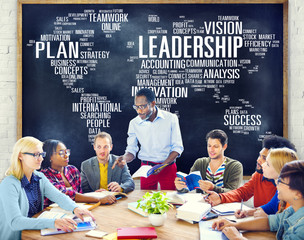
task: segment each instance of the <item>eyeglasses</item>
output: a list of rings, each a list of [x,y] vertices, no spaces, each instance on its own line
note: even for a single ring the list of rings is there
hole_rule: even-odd
[[[65,149],[67,150],[61,150],[57,152],[53,152],[56,153],[57,153],[62,157],[66,156],[65,155],[69,156],[71,151],[70,149]]]
[[[46,152],[37,153],[33,153],[25,152],[21,154],[23,154],[30,155],[37,159],[39,159],[40,155],[43,159],[46,155]]]
[[[277,185],[281,183],[282,184],[289,186],[291,186],[287,183],[284,183],[281,178],[280,176],[277,181]]]
[[[144,105],[140,105],[136,106],[138,105],[133,105],[133,109],[137,111],[138,109],[142,110],[146,108],[149,104],[150,103],[148,103]]]

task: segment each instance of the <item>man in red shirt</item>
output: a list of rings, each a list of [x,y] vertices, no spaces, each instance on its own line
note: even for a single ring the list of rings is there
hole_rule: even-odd
[[[264,138],[263,143],[263,147],[259,154],[257,161],[256,172],[252,176],[250,180],[242,186],[234,190],[224,193],[218,194],[215,192],[210,191],[207,199],[206,200],[214,206],[223,203],[240,202],[249,200],[254,195],[254,207],[258,207],[267,203],[271,200],[274,195],[276,191],[276,186],[273,181],[263,177],[262,167],[261,166],[266,160],[269,150],[273,148],[281,148],[286,147],[296,151],[295,147],[290,141],[285,138],[275,135],[271,135]]]

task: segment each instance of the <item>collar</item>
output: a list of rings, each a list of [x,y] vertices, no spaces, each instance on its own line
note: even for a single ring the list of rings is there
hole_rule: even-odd
[[[159,118],[165,119],[165,117],[163,111],[159,109],[159,108],[155,106],[157,113],[155,118],[153,122],[157,120]],[[140,124],[141,124],[148,121],[149,120],[142,120],[138,115],[137,117],[137,123]]]
[[[262,176],[262,181],[265,181],[263,180],[270,182],[276,187],[276,184],[274,179],[269,179],[263,176],[265,175],[262,175]],[[260,174],[261,174],[261,173],[260,172]]]
[[[56,175],[57,174],[61,174],[61,172],[57,170],[50,167],[48,167],[48,169],[52,174]],[[66,172],[66,167],[64,167],[64,171],[63,169],[64,175]]]
[[[304,207],[301,207],[296,213],[292,207],[290,207],[286,209],[288,216],[286,220],[290,226],[292,226],[296,225],[299,221],[304,220]]]
[[[30,183],[24,174],[23,178],[21,180],[21,185],[24,189],[25,188],[29,185],[34,182],[40,182],[38,181],[42,178],[38,176],[33,173],[31,178],[31,182]]]

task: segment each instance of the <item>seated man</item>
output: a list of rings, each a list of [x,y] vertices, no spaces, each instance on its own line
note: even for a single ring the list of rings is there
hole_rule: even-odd
[[[269,202],[272,198],[276,192],[276,187],[274,182],[263,177],[262,165],[266,160],[266,158],[270,149],[282,148],[285,147],[296,151],[295,146],[288,140],[282,137],[274,135],[271,135],[264,138],[263,143],[262,149],[259,154],[257,161],[256,172],[254,173],[249,181],[239,188],[229,192],[225,193],[218,194],[215,192],[210,192],[210,196],[208,197],[208,201],[214,206],[223,203],[240,202],[249,200],[254,195],[254,207],[258,207],[263,205]]]
[[[81,185],[83,192],[102,191],[107,190],[115,192],[122,192],[127,193],[134,190],[135,186],[134,182],[132,179],[127,166],[126,165],[122,168],[116,168],[112,169],[112,166],[117,158],[118,157],[110,153],[113,147],[112,143],[112,139],[109,133],[104,132],[100,132],[95,136],[94,141],[94,149],[97,155],[81,163]]]
[[[207,145],[207,149],[209,157],[205,157],[197,159],[189,172],[200,171],[203,180],[199,180],[200,189],[204,191],[214,191],[218,193],[226,192],[236,188],[240,185],[243,178],[243,169],[242,164],[238,161],[224,156],[224,151],[226,150],[228,142],[228,138],[225,132],[221,130],[216,129],[209,132],[206,136]],[[181,180],[178,176],[175,180],[175,185],[177,190],[185,192],[186,186],[185,182],[181,181]]]

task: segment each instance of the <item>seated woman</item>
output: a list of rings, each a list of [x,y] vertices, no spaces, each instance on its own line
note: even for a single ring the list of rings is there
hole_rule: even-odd
[[[21,231],[27,229],[33,229],[56,228],[67,231],[75,229],[76,222],[71,219],[66,218],[60,219],[40,219],[31,217],[39,212],[43,210],[43,200],[45,196],[57,203],[66,210],[73,211],[75,215],[83,220],[83,215],[87,214],[93,217],[88,210],[79,208],[76,203],[56,189],[43,174],[37,171],[41,167],[41,163],[45,154],[42,149],[42,142],[35,138],[31,137],[24,137],[17,141],[13,149],[10,166],[6,173],[6,176],[0,185],[0,211],[2,214],[0,224],[0,240],[17,239],[21,239]]]
[[[199,191],[213,191],[219,193],[223,193],[238,188],[242,181],[243,175],[243,169],[242,164],[238,161],[224,156],[224,151],[226,150],[228,142],[228,138],[225,132],[218,129],[216,129],[209,132],[206,136],[207,145],[207,149],[209,157],[200,158],[196,160],[190,171],[191,172],[196,171],[200,171],[203,180],[199,180],[200,189],[196,189]],[[175,185],[176,189],[180,192],[188,192],[187,187],[185,182],[181,180],[178,176],[175,180]]]
[[[42,164],[42,170],[41,170],[44,174],[55,187],[63,193],[69,196],[69,197],[77,202],[83,202],[88,203],[101,202],[101,204],[111,204],[117,201],[114,196],[110,195],[100,198],[89,196],[82,194],[80,174],[79,170],[73,165],[68,165],[69,161],[70,149],[66,148],[65,144],[58,140],[46,140],[43,144],[43,149],[46,153],[45,159]],[[51,204],[50,200],[46,198],[44,202],[44,206],[46,207]]]
[[[236,229],[252,231],[269,231],[277,232],[276,237],[279,240],[284,239],[303,239],[304,233],[304,160],[300,160],[287,163],[284,166],[277,181],[278,197],[281,200],[288,202],[291,206],[286,209],[281,213],[273,215],[269,215],[268,218],[264,217],[257,218],[250,220],[234,223],[225,219],[221,219],[214,222],[213,221],[212,228],[220,230],[230,239],[247,239],[240,235],[240,234]]]
[[[277,149],[272,149],[269,153],[266,159],[266,162],[262,164],[263,172],[263,176],[269,179],[277,180],[281,171],[281,170],[286,163],[293,161],[298,159],[296,152],[288,148],[279,148]],[[279,205],[279,201],[278,196],[278,192],[276,192],[272,199],[266,204],[256,209],[244,211],[237,210],[234,215],[238,218],[241,218],[249,216],[260,217],[266,217],[270,214],[274,214],[278,212],[282,212],[286,207],[286,203],[282,201]]]

